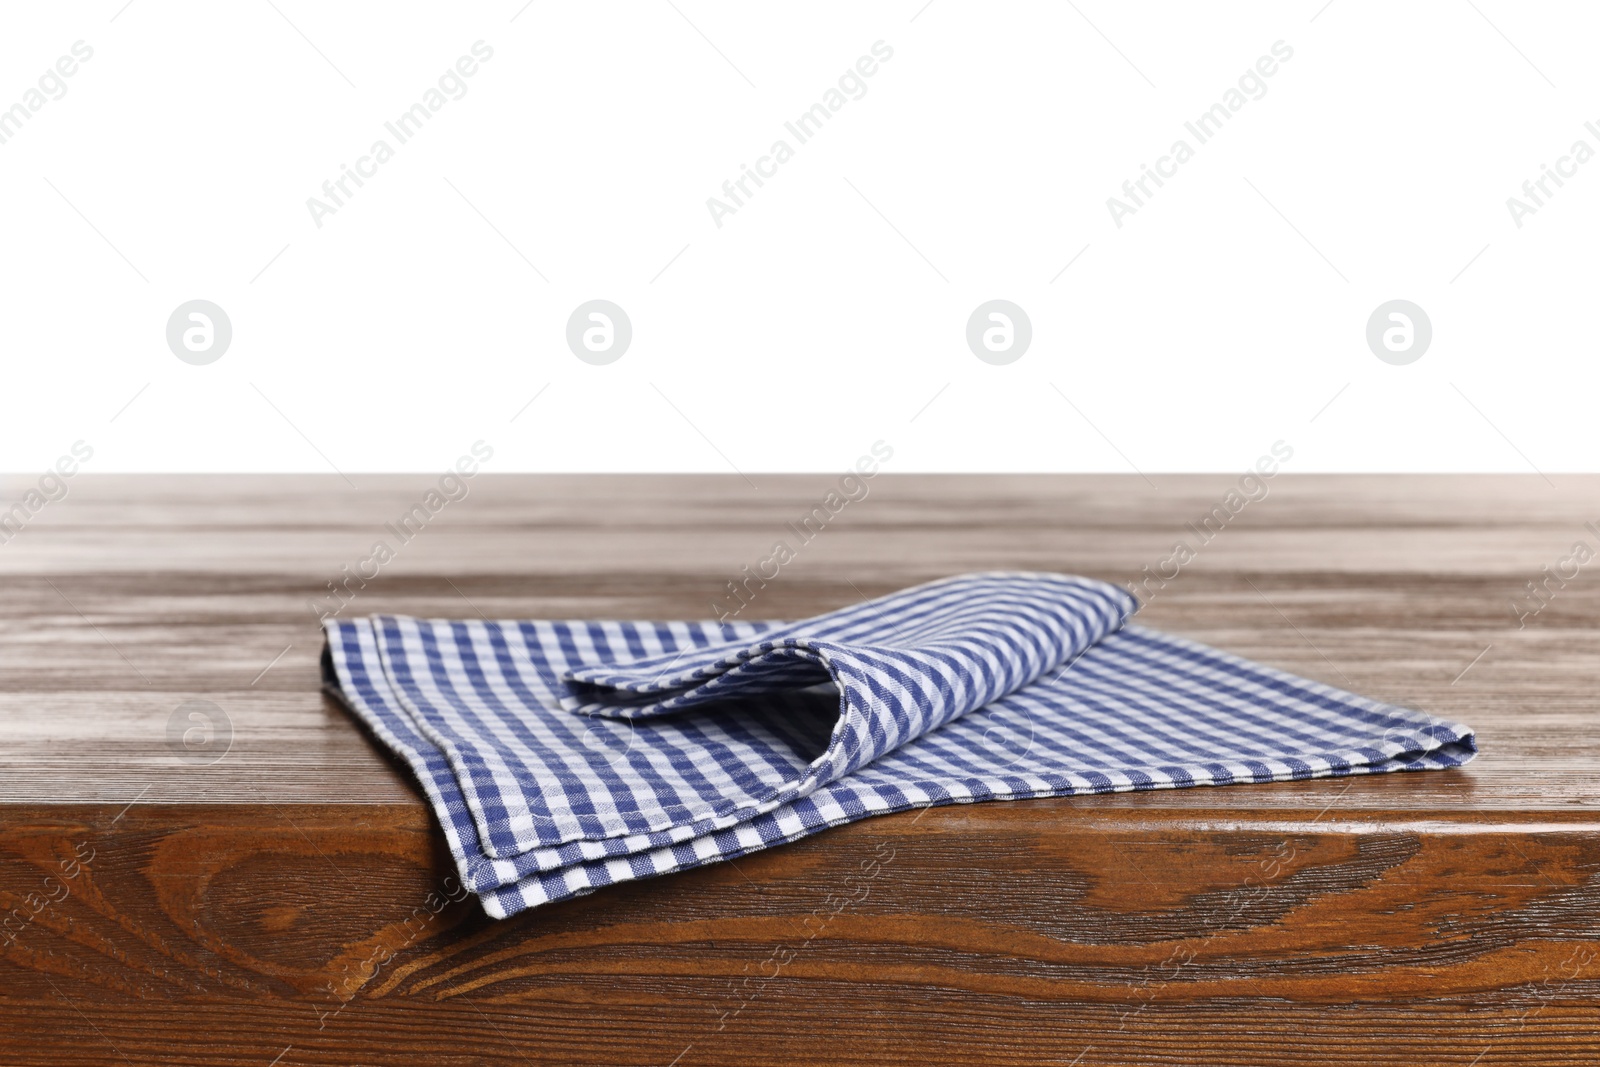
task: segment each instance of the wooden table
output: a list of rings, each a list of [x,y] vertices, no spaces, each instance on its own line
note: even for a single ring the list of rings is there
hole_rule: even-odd
[[[316,598],[437,480],[416,476],[292,477],[80,476],[0,550],[0,897],[11,910],[0,939],[0,1063],[311,1065],[535,1063],[702,1064],[896,1063],[1139,1064],[1585,1064],[1600,1057],[1600,559],[1556,584],[1576,541],[1600,550],[1600,479],[1585,477],[1279,477],[1149,600],[1144,621],[1290,670],[1475,725],[1483,755],[1462,771],[940,808],[868,820],[786,847],[490,922],[471,900],[446,904],[451,866],[417,787],[319,688]],[[707,617],[712,599],[838,480],[829,476],[530,477],[481,474],[418,533],[345,610],[471,617]],[[1161,562],[1238,479],[1220,476],[930,477],[880,475],[762,593],[750,616],[799,617],[964,569],[1046,568],[1127,582]],[[1520,620],[1513,603],[1551,566],[1546,607]]]

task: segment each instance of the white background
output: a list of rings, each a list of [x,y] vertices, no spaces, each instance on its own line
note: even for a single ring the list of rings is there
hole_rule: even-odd
[[[1599,11],[1585,5],[1349,0],[1246,4],[901,2],[757,5],[681,0],[420,5],[114,0],[103,4],[8,6],[0,30],[0,108],[12,106],[79,39],[95,54],[0,150],[0,470],[38,472],[82,438],[98,471],[441,470],[480,438],[496,448],[488,471],[840,470],[880,438],[896,449],[888,470],[1242,470],[1280,438],[1296,450],[1285,470],[1568,471],[1600,468],[1595,418],[1594,260],[1600,160],[1589,163],[1519,229],[1505,201],[1600,122]],[[1120,230],[1105,201],[1153,161],[1280,39],[1294,58]],[[319,230],[305,203],[350,164],[479,39],[494,57]],[[880,39],[894,57],[719,230],[705,202],[756,158]],[[635,339],[617,363],[591,367],[567,350],[564,325],[577,304],[599,296],[628,310]],[[1368,314],[1393,297],[1417,302],[1433,320],[1432,348],[1407,367],[1381,363],[1365,345]],[[967,316],[992,297],[1016,301],[1033,321],[1032,347],[1007,367],[979,362],[964,342]],[[167,316],[194,297],[216,301],[232,318],[232,347],[209,366],[183,364],[166,347]]]

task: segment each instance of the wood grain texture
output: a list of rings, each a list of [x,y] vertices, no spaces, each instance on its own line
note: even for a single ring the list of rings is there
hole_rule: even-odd
[[[1475,725],[1483,755],[1461,771],[953,807],[874,819],[729,863],[625,886],[495,923],[461,896],[418,788],[318,687],[316,597],[434,483],[431,477],[248,477],[82,477],[0,549],[0,931],[0,1064],[783,1063],[1276,1064],[1307,1056],[1332,1064],[1594,1064],[1600,1049],[1600,577],[1585,568],[1519,624],[1517,601],[1600,520],[1600,478],[1279,476],[1149,600],[1144,621],[1278,666]],[[517,477],[479,475],[344,610],[462,617],[707,617],[713,599],[837,481],[823,476],[687,477]],[[1058,569],[1127,583],[1164,558],[1237,477],[899,477],[883,474],[757,596],[746,617],[799,617],[962,569]],[[230,743],[187,759],[168,733],[174,711],[197,699],[219,708]]]

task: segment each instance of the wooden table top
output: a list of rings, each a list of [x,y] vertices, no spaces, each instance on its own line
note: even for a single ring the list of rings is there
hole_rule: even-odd
[[[416,784],[319,687],[317,602],[438,481],[437,476],[215,476],[84,475],[0,544],[0,905],[0,1062],[295,1064],[541,1062],[691,1063],[844,1062],[1277,1063],[1298,1054],[1338,1063],[1594,1063],[1600,1043],[1600,557],[1600,477],[1280,475],[1202,541],[1197,526],[1240,482],[1235,476],[877,476],[758,596],[745,617],[800,618],[936,577],[977,569],[1056,570],[1144,586],[1142,621],[1310,677],[1473,725],[1482,755],[1458,771],[950,807],[868,820],[738,861],[624,886],[494,924],[470,901],[448,902],[450,865]],[[432,517],[343,611],[465,617],[704,618],[729,582],[837,485],[836,476],[511,476],[482,473]],[[210,750],[184,750],[172,732],[194,706],[217,709]],[[1196,554],[1175,570],[1176,541]]]

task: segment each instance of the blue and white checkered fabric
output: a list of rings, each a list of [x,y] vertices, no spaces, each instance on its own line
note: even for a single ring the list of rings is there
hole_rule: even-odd
[[[437,812],[464,881],[496,918],[617,883],[732,858],[867,816],[927,805],[1454,767],[1476,751],[1468,727],[1364,698],[1126,622],[1138,603],[1122,589],[1099,581],[1053,574],[983,573],[946,579],[799,623],[456,621],[383,616],[326,622],[328,686],[415,772]]]

